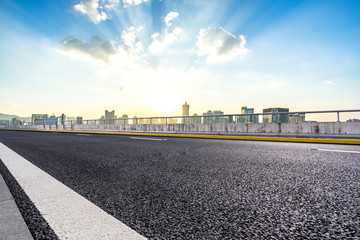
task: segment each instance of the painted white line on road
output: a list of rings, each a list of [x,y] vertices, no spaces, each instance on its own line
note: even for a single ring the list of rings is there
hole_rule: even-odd
[[[76,134],[79,136],[90,136],[90,134]]]
[[[0,142],[0,158],[12,174],[43,216],[60,239],[75,239],[73,240],[92,239],[147,239],[110,215],[86,199],[55,179]]]
[[[143,140],[147,140],[160,141],[164,141],[167,139],[153,138],[149,138],[135,137],[129,137],[132,139]]]
[[[320,151],[333,152],[349,153],[351,153],[360,154],[360,151],[355,151],[345,150],[341,150],[325,149],[309,149],[312,150],[316,150]]]

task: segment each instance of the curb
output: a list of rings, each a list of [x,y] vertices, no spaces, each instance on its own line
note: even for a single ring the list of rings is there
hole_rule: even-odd
[[[0,175],[0,236],[8,240],[32,240],[33,238],[18,208],[12,195],[1,174]]]

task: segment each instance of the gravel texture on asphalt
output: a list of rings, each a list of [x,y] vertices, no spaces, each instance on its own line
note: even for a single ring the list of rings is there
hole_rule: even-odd
[[[54,240],[59,239],[54,232],[40,213],[33,203],[26,194],[12,175],[0,159],[0,172],[9,188],[10,191],[14,198],[15,202],[19,209],[29,229],[32,236],[35,240],[41,240],[45,239]],[[7,236],[0,236],[0,239],[11,239],[11,236],[5,237]]]
[[[0,131],[0,141],[69,187],[143,235],[151,239],[360,239],[360,153],[323,152],[310,149],[322,148],[360,151],[360,146],[306,144],[245,141],[170,138],[165,141],[155,141],[132,139],[128,136],[100,135],[80,135],[67,133],[12,132]]]

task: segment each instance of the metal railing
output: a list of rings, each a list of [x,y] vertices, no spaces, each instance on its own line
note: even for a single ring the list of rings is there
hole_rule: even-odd
[[[32,122],[28,122],[23,125],[85,125],[120,124],[126,125],[129,124],[201,124],[224,123],[285,123],[290,122],[296,123],[313,121],[317,121],[315,120],[304,119],[312,114],[336,114],[337,122],[340,122],[340,114],[349,113],[360,113],[359,108],[354,110],[338,110],[316,111],[304,111],[282,112],[272,112],[237,114],[220,114],[193,116],[178,116],[156,117],[142,117],[124,118],[102,119],[71,120],[62,121],[56,118],[44,120],[45,119],[39,119]],[[360,114],[355,116],[360,118]]]

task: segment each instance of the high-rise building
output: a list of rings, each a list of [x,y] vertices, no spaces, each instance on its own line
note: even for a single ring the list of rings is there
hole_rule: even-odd
[[[59,115],[59,119],[60,125],[66,125],[67,121],[67,118],[65,114],[63,113],[60,117]]]
[[[258,117],[258,115],[243,115],[245,116],[241,116],[237,117],[237,118],[236,122],[241,123],[257,123],[259,122]],[[241,110],[241,114],[254,114],[254,108],[242,107]]]
[[[114,110],[110,112],[111,111],[105,110],[105,123],[108,124],[114,124],[114,119],[116,119],[115,112]]]
[[[32,114],[32,125],[44,125],[44,118],[49,116],[46,114]]]
[[[189,116],[189,109],[190,107],[187,103],[186,101],[184,105],[182,105],[182,116]]]
[[[189,115],[189,110],[190,106],[188,105],[186,101],[185,102],[184,106],[183,104],[182,107],[182,116],[189,116],[190,114]],[[182,121],[183,125],[185,123],[189,123],[189,119],[187,118],[183,118]]]
[[[288,123],[289,121],[289,114],[269,114],[267,115],[263,115],[263,122],[266,123]],[[263,113],[276,113],[289,112],[289,108],[265,108],[267,109],[263,109]]]

